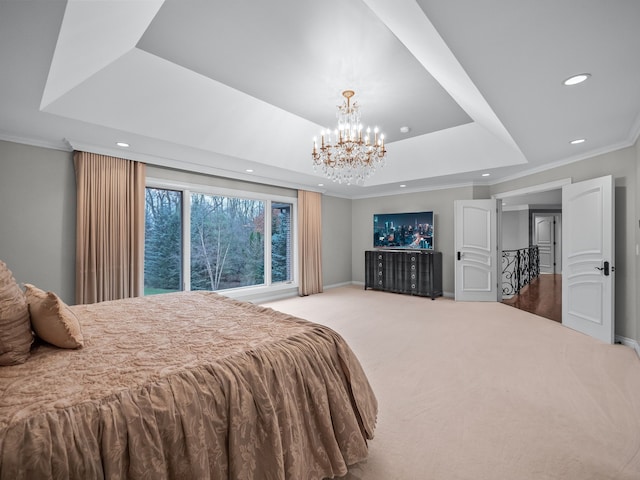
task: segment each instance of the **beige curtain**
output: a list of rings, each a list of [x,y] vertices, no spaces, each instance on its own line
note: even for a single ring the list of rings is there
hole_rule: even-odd
[[[75,151],[74,155],[77,189],[76,281],[76,303],[81,304],[138,296],[142,294],[144,251],[145,164],[97,154]]]
[[[322,198],[320,193],[298,190],[299,257],[300,273],[299,294],[303,296],[323,292],[322,279],[322,213],[321,202]]]

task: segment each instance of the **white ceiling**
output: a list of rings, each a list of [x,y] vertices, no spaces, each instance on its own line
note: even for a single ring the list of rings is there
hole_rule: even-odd
[[[217,0],[4,0],[0,1],[0,138],[61,149],[77,148],[186,169],[355,198],[466,184],[485,185],[634,144],[640,131],[640,2],[636,0],[322,0],[221,1]],[[333,184],[314,172],[310,156],[313,138],[323,128],[334,126],[336,109],[344,89],[355,89],[365,124],[378,125],[387,137],[388,163],[362,186]],[[587,82],[570,88],[561,83],[567,77],[584,71],[593,75]],[[128,150],[115,147],[117,140],[130,143]],[[582,145],[570,145],[570,139],[587,138]],[[400,133],[401,126],[410,126],[410,133]]]

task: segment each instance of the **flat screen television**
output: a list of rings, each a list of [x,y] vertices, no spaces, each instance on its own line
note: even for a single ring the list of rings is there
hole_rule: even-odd
[[[373,244],[374,248],[404,249],[434,249],[434,214],[431,210],[422,212],[406,213],[396,213],[374,214],[373,219]]]

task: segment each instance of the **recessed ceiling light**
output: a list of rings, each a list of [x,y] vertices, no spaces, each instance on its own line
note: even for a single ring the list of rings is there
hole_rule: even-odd
[[[406,184],[402,184],[398,186],[401,188],[405,188],[406,186]]]
[[[484,173],[483,172],[482,177],[486,177],[490,176],[490,173]]]
[[[130,146],[128,143],[124,142],[117,142],[116,145],[120,147],[126,148]]]
[[[252,169],[246,169],[245,171],[248,173],[252,173],[255,171]]]
[[[399,128],[402,133],[407,133],[411,131],[411,128],[407,126],[403,126]]]
[[[325,185],[323,183],[319,183],[318,185],[319,187],[323,187]]]
[[[571,142],[569,143],[574,145],[583,143],[587,140],[583,138],[579,139],[577,139],[570,141]]]
[[[583,73],[581,74],[575,75],[565,80],[564,80],[563,84],[569,86],[571,86],[576,85],[585,81],[592,75],[588,73]]]

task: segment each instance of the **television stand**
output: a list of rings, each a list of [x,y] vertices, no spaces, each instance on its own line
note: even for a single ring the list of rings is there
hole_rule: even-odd
[[[367,250],[365,254],[365,290],[369,288],[376,290],[431,297],[433,301],[436,296],[442,296],[442,252],[419,250]]]

